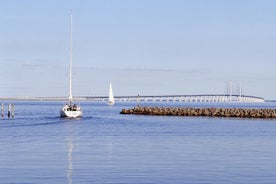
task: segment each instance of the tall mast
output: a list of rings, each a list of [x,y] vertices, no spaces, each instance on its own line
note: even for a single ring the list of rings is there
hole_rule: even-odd
[[[73,25],[72,18],[72,13],[70,10],[70,49],[69,64],[70,62],[69,67],[69,100],[71,104],[73,98],[72,95],[72,66],[73,48],[72,33],[72,23]]]

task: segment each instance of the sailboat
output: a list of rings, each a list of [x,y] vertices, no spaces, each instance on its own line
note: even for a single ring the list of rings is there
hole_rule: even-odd
[[[72,118],[76,118],[81,117],[83,113],[82,112],[81,107],[73,103],[72,88],[72,51],[73,47],[72,40],[72,13],[70,13],[70,48],[69,65],[69,102],[63,106],[61,110],[60,111],[60,116],[63,117]]]
[[[110,105],[114,105],[115,104],[115,100],[114,99],[112,87],[111,83],[110,81],[109,90],[109,95],[108,104]]]

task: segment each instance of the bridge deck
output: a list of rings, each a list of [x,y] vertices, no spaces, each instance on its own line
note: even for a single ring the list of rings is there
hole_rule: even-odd
[[[243,102],[264,102],[264,98],[255,96],[243,95],[235,95],[215,94],[205,94],[201,95],[159,95],[153,96],[155,95],[145,96],[115,96],[115,101],[173,101],[194,102],[236,102],[234,101]],[[20,100],[49,101],[65,101],[69,98],[67,97],[9,97],[5,98],[0,98],[0,100]],[[77,96],[73,98],[76,100],[83,101],[106,101],[108,100],[108,96]]]

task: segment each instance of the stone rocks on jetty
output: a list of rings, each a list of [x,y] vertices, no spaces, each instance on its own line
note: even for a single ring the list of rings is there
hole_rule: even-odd
[[[250,118],[276,118],[276,109],[256,109],[234,108],[175,108],[155,107],[135,107],[132,109],[124,109],[119,113],[121,114],[125,114],[146,115],[152,115],[173,116],[202,116],[221,117],[229,117]]]

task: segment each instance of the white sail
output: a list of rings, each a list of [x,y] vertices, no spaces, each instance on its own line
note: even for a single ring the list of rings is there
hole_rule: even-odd
[[[109,95],[108,104],[110,105],[114,105],[115,104],[115,100],[114,99],[112,87],[111,83],[110,81],[109,90]]]
[[[72,57],[73,59],[72,52],[73,48],[72,37],[72,14],[70,11],[70,48],[69,65],[69,104],[64,105],[62,109],[60,111],[60,116],[62,117],[75,118],[80,117],[82,116],[82,112],[81,107],[73,103],[72,86]]]

